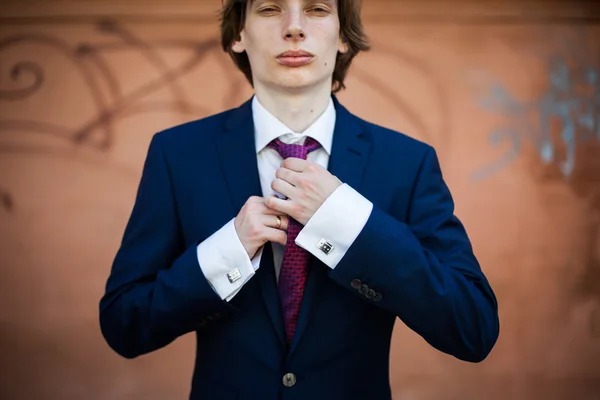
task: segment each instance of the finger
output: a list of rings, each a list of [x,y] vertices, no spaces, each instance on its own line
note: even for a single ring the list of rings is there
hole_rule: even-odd
[[[279,215],[280,216],[286,216],[288,215],[284,212],[271,209],[265,206],[265,208],[263,212],[261,213],[264,215],[275,216]]]
[[[258,196],[252,196],[248,198],[247,203],[258,203],[263,202],[266,200],[262,197]]]
[[[277,215],[265,215],[263,218],[264,224],[265,226],[281,230],[287,231],[289,222],[289,220],[287,216],[279,216],[281,222],[278,228],[278,222]]]
[[[266,230],[265,234],[265,238],[269,241],[277,243],[279,243],[285,246],[287,241],[287,233],[282,230],[267,227]]]
[[[291,204],[289,200],[285,199],[281,199],[275,196],[276,197],[271,197],[269,198],[270,206],[267,206],[268,208],[278,210],[286,215],[290,215],[291,209]]]
[[[288,216],[285,212],[270,208],[263,202],[260,208],[262,213],[266,215],[273,215]],[[276,195],[268,196],[278,198],[278,196]]]
[[[282,162],[281,166],[290,170],[298,172],[303,172],[311,163],[310,161],[298,158],[293,157],[289,157]]]
[[[283,167],[279,167],[276,172],[275,177],[287,182],[293,186],[297,186],[298,178],[300,177],[300,173],[294,171]]]
[[[292,197],[293,199],[297,190],[293,185],[283,179],[277,178],[276,179],[272,181],[271,186],[272,189],[277,192],[287,197]]]

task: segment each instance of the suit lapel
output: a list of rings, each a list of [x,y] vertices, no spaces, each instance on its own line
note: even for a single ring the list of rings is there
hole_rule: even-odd
[[[252,113],[251,101],[247,101],[240,107],[231,111],[231,115],[226,122],[224,131],[217,136],[217,149],[222,170],[227,183],[234,208],[237,213],[250,196],[262,196],[254,139],[254,127]]]
[[[254,125],[252,115],[251,99],[237,109],[232,110],[230,118],[226,121],[225,130],[217,138],[217,146],[221,167],[225,177],[236,215],[250,196],[262,196],[254,139]],[[258,279],[262,295],[272,323],[281,343],[285,345],[284,336],[284,329],[282,313],[276,282],[271,245],[268,243],[264,246],[259,269],[253,279]]]
[[[332,145],[332,151],[329,162],[328,170],[342,181],[358,191],[362,179],[368,158],[371,143],[363,130],[361,121],[340,104],[335,95],[333,98],[336,109],[336,121]]]
[[[358,191],[363,176],[369,153],[370,143],[364,135],[359,119],[345,109],[334,95],[333,99],[336,110],[336,121],[328,170],[342,181]],[[310,267],[297,324],[289,355],[293,353],[307,328],[319,299],[320,288],[327,277],[328,267],[314,257],[311,257]]]

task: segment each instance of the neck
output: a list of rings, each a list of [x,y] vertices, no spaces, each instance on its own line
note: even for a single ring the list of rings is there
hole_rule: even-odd
[[[255,93],[258,100],[266,109],[285,125],[296,133],[301,133],[317,120],[321,114],[325,111],[329,103],[331,95],[331,87],[320,87],[295,91],[285,90],[274,90],[255,85]]]

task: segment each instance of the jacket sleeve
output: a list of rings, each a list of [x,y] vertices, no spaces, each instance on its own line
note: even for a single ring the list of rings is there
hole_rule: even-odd
[[[161,145],[160,137],[158,133],[151,140],[132,212],[106,283],[105,292],[99,303],[100,326],[103,336],[112,349],[124,357],[133,358],[165,346],[180,336],[201,327],[211,320],[220,318],[237,310],[218,296],[202,273],[197,256],[197,242],[184,249],[182,235],[168,167]]]
[[[361,298],[387,310],[397,316],[436,349],[466,361],[479,362],[486,358],[497,340],[499,333],[498,307],[496,298],[474,255],[470,241],[462,224],[454,215],[454,204],[449,190],[443,179],[438,160],[434,150],[430,147],[422,161],[410,198],[407,222],[401,222],[375,206],[365,226],[336,268],[330,272],[330,277]]]

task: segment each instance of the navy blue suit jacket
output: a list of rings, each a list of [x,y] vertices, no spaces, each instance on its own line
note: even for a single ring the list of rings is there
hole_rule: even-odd
[[[431,146],[394,131],[371,124],[351,114],[334,98],[337,116],[328,170],[375,204],[366,225],[339,264],[332,270],[313,256],[295,337],[289,349],[285,345],[282,314],[276,286],[271,246],[266,244],[258,272],[229,303],[220,299],[201,272],[195,247],[233,218],[251,195],[262,196],[253,136],[253,123],[250,100],[238,108],[160,132],[152,138],[133,210],[100,302],[100,322],[103,335],[110,346],[121,355],[130,359],[163,347],[180,336],[195,331],[197,347],[190,399],[314,399],[390,399],[389,358],[391,334],[397,317],[436,349],[463,360],[475,362],[485,359],[498,338],[499,326],[496,298],[475,257],[466,232],[454,213],[453,199],[442,177],[436,153]],[[296,384],[287,388],[281,380],[286,373],[295,373]]]

